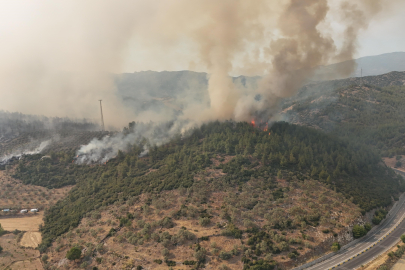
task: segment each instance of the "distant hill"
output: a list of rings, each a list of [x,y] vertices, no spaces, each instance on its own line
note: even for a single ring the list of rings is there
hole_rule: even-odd
[[[120,74],[115,77],[115,83],[119,97],[126,106],[131,108],[136,113],[147,111],[165,112],[175,114],[182,110],[189,102],[196,102],[205,103],[209,102],[207,88],[208,90],[208,74],[203,72],[186,71],[164,71],[160,72],[150,71],[146,71]],[[256,83],[260,77],[252,77],[241,76],[237,77],[232,77],[233,81],[238,87],[243,88],[250,86],[256,89]]]
[[[132,109],[137,113],[144,111],[166,112],[173,114],[177,114],[191,101],[197,101],[203,103],[208,103],[209,101],[207,90],[208,86],[208,74],[203,72],[186,71],[164,71],[160,72],[150,71],[146,71],[120,74],[115,76],[115,83],[117,90],[117,94],[124,104]],[[360,77],[360,68],[363,68],[363,77],[368,76],[380,75],[395,71],[405,71],[405,52],[396,52],[373,56],[362,57],[358,59],[320,67],[317,69],[316,74],[307,85],[313,85],[315,81],[322,81],[336,79],[345,79],[338,75],[336,71],[342,69],[347,65],[354,61],[356,66],[355,72],[347,77]],[[256,89],[260,77],[239,76],[232,78],[236,86],[240,88]]]
[[[385,156],[405,154],[405,107],[405,72],[392,72],[384,75],[320,82],[304,86],[297,95],[283,102],[281,115],[283,119],[292,123],[313,127],[341,137],[356,141],[378,149]]]
[[[356,67],[354,72],[347,77],[361,77],[361,68],[362,70],[362,76],[370,76],[379,75],[387,73],[394,71],[405,71],[405,52],[394,52],[373,56],[369,56],[334,64],[325,66],[319,67],[313,79],[315,80],[330,79],[337,79],[339,78],[335,71],[342,70],[346,66],[350,65],[354,63]]]

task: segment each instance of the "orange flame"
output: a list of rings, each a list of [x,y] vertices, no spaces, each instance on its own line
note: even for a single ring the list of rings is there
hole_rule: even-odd
[[[255,127],[255,120],[252,120],[251,123],[252,126]]]

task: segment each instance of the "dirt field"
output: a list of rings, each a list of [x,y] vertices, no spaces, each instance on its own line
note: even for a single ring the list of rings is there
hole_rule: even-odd
[[[23,231],[27,231],[38,232],[39,228],[39,225],[42,224],[43,213],[41,211],[40,213],[33,215],[34,214],[29,214],[23,217],[4,217],[0,218],[0,223],[5,230],[12,231],[16,229]]]
[[[41,270],[43,269],[40,259],[31,259],[29,260],[19,261],[14,263],[11,265],[10,265],[8,269],[13,270],[23,270],[21,269],[28,270]]]
[[[35,248],[40,244],[42,240],[41,233],[37,232],[27,231],[23,236],[20,242],[20,245],[26,247],[30,247]]]
[[[6,269],[6,267],[10,267],[11,269],[17,269],[21,270],[24,269],[35,270],[33,269],[41,270],[43,269],[41,263],[38,259],[40,255],[39,251],[34,249],[21,247],[17,242],[17,236],[11,233],[9,233],[0,237],[0,244],[3,248],[3,252],[0,255],[0,269]]]

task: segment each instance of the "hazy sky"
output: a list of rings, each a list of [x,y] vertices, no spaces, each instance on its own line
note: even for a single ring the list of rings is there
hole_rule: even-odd
[[[222,113],[222,119],[233,118],[239,100],[246,100],[244,96],[239,97],[227,75],[271,75],[262,88],[264,93],[281,96],[293,94],[309,74],[296,74],[298,70],[310,70],[316,66],[357,57],[405,50],[405,36],[402,29],[405,24],[405,17],[402,13],[405,8],[405,0],[189,0],[38,0],[34,1],[14,0],[0,0],[0,109],[35,114],[93,118],[98,117],[98,99],[105,100],[106,111],[111,112],[106,117],[106,123],[126,123],[134,117],[117,99],[111,73],[131,72],[146,70],[182,70],[207,71],[210,75],[209,89],[211,106],[215,105],[221,110],[234,98],[232,106],[224,113],[219,111],[212,112],[209,119],[216,119]],[[246,104],[239,104],[241,110],[244,114]],[[351,74],[350,67],[345,73]]]
[[[405,0],[403,3],[397,4],[388,11],[389,15],[382,18],[378,17],[370,22],[369,28],[364,32],[360,34],[360,46],[358,54],[358,57],[394,52],[405,51],[405,34],[404,30],[405,24],[405,18],[404,14],[405,6]]]

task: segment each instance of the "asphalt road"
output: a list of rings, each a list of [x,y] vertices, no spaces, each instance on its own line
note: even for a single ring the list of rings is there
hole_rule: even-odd
[[[382,223],[380,227],[366,236],[359,242],[346,250],[339,251],[335,256],[306,269],[313,270],[342,269],[348,270],[349,269],[356,269],[372,260],[380,254],[384,252],[397,243],[401,235],[405,233],[405,222],[404,218],[405,212],[404,198],[401,198],[399,209],[397,213],[393,216],[388,216],[386,220]]]

